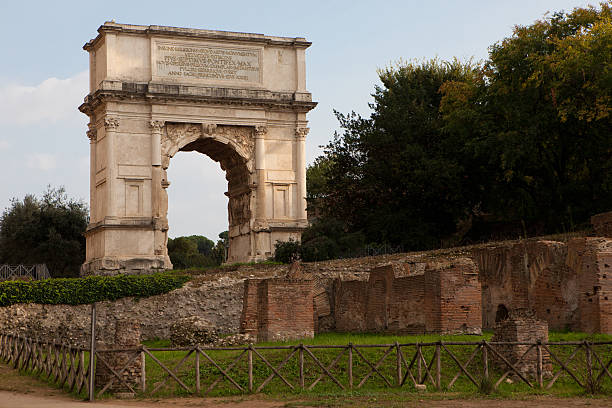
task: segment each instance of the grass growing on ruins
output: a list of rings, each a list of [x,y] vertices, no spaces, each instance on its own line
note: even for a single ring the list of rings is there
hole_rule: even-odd
[[[451,390],[444,389],[460,369],[448,354],[442,353],[441,358],[443,391],[435,391],[428,382],[426,395],[430,398],[472,397],[489,395],[494,397],[509,398],[533,395],[578,396],[586,393],[577,385],[566,375],[562,375],[550,390],[532,389],[517,380],[503,381],[498,390],[491,391],[488,387],[475,387],[465,375],[459,376]],[[308,345],[347,345],[350,341],[353,345],[434,342],[438,341],[473,342],[491,338],[492,333],[486,331],[482,336],[468,335],[439,336],[435,335],[395,336],[387,335],[343,333],[327,333],[318,335],[313,339],[299,341],[258,343],[258,346],[296,345],[302,343]],[[275,396],[330,397],[379,395],[419,395],[412,385],[406,384],[401,389],[385,387],[384,379],[374,374],[358,389],[342,391],[327,377],[323,377],[312,391],[291,390],[276,376],[262,391],[265,395]],[[584,333],[562,332],[551,332],[549,341],[612,341],[612,335],[589,335]],[[149,391],[166,378],[166,373],[149,358],[147,358],[147,384]],[[200,371],[203,392],[219,375],[219,371],[202,356]],[[193,389],[195,385],[194,358],[190,357],[178,370],[178,375],[185,384]],[[248,386],[246,355],[228,372],[245,390]],[[241,352],[237,351],[211,351],[207,353],[225,370]],[[391,384],[395,385],[396,355],[392,351],[380,365],[380,369]],[[280,371],[285,378],[294,385],[298,385],[299,371],[298,361],[295,355]],[[175,367],[185,356],[187,352],[155,352],[156,357],[170,368]],[[254,367],[255,387],[262,383],[273,371],[254,355]],[[348,358],[346,352],[331,371],[346,387],[348,381]],[[353,373],[355,387],[371,369],[366,363],[354,354],[353,361]],[[305,382],[307,386],[319,377],[321,370],[310,358],[304,358]],[[170,379],[154,396],[159,397],[189,395]],[[315,356],[327,367],[340,353],[340,349],[312,349]],[[218,386],[210,392],[209,396],[228,396],[241,394],[226,380],[221,380]],[[288,350],[259,350],[261,354],[274,366],[278,366],[288,354]],[[464,365],[469,358],[475,347],[447,346]],[[385,348],[363,348],[359,351],[374,364],[384,355]],[[479,379],[482,372],[482,362],[479,354],[465,367]],[[554,346],[553,350],[561,359],[567,359],[574,349],[568,346]],[[169,340],[157,340],[144,343],[149,347],[170,347]],[[612,395],[612,381],[608,380],[599,392],[608,395]],[[425,359],[430,362],[434,354],[434,347],[426,347],[423,352]],[[500,369],[490,362],[490,369],[495,382],[500,375]],[[409,359],[415,351],[415,347],[403,347],[403,351]],[[612,347],[607,347],[602,353],[608,358],[612,354]],[[574,366],[576,372],[581,372],[580,367]],[[423,368],[422,374],[427,375]]]

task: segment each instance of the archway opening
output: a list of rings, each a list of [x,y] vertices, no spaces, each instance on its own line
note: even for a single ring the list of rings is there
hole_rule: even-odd
[[[191,237],[191,243],[173,241],[180,237],[202,235],[215,243],[214,253],[210,255],[219,263],[235,261],[235,253],[250,253],[251,189],[249,185],[250,177],[247,160],[238,153],[237,148],[228,142],[224,137],[227,130],[224,126],[215,127],[220,134],[203,133],[190,135],[186,132],[187,137],[172,138],[176,141],[176,153],[169,156],[174,158],[168,161],[167,171],[164,175],[164,183],[168,189],[168,251],[173,264],[181,263],[173,267],[192,267],[205,266],[199,258],[193,255],[191,265],[188,259],[178,262],[178,258],[172,254],[174,249],[185,250],[189,244],[193,247],[195,240],[204,245],[201,238]],[[188,125],[177,124],[176,127],[191,129]],[[170,125],[169,133],[174,133],[173,125]],[[179,161],[175,155],[180,152]]]

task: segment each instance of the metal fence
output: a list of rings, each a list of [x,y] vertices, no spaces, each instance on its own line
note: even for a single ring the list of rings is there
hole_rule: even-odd
[[[12,265],[4,264],[0,266],[0,281],[25,279],[30,280],[39,280],[52,278],[47,268],[46,264],[25,265]]]
[[[134,393],[150,396],[187,394],[199,396],[209,395],[215,390],[224,394],[258,393],[274,387],[275,391],[298,391],[319,388],[351,390],[369,386],[411,390],[430,387],[435,390],[454,390],[461,381],[463,389],[481,390],[484,384],[494,390],[510,382],[529,388],[550,389],[559,382],[591,392],[612,393],[612,342],[550,342],[546,343],[492,342],[449,342],[374,344],[261,346],[227,347],[151,348],[144,346],[134,348],[93,350],[97,363],[107,365],[113,377],[104,385],[94,386],[95,373],[89,358],[91,350],[5,334],[0,336],[0,358],[14,367],[43,375],[72,391],[80,392],[84,389],[92,400],[99,397],[116,382]],[[129,366],[139,358],[143,366],[138,383],[129,383],[124,375]],[[128,362],[122,367],[111,367],[108,356],[113,353],[125,353]],[[509,346],[525,346],[521,357],[513,362],[507,353]],[[535,370],[528,374],[521,366],[528,357]]]

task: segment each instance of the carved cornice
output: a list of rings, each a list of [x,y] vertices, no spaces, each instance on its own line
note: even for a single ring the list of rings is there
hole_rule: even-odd
[[[150,121],[150,125],[154,132],[159,132],[160,134],[165,125],[165,122],[164,121],[152,120]]]
[[[306,127],[299,128],[298,126],[295,131],[296,138],[301,139],[305,139],[310,129]]]
[[[108,116],[104,118],[104,125],[106,130],[109,131],[113,131],[117,129],[119,125],[119,119],[114,117],[108,117]]]
[[[119,83],[119,89],[100,89],[91,94],[86,96],[83,104],[78,107],[80,111],[90,116],[95,109],[108,101],[133,101],[140,97],[144,103],[164,103],[175,102],[201,104],[219,104],[235,106],[255,106],[277,111],[308,112],[317,106],[316,102],[300,100],[295,99],[292,93],[275,93],[267,91],[259,91],[243,90],[245,95],[237,96],[226,96],[233,94],[226,92],[226,88],[210,88],[210,93],[200,93],[208,88],[194,87],[198,90],[188,94],[184,92],[179,93],[164,89],[158,92],[151,91],[151,87],[146,84],[139,88],[130,83]]]

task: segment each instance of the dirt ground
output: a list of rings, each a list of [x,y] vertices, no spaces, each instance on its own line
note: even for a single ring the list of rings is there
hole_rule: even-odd
[[[540,407],[545,408],[576,407],[612,408],[612,396],[605,398],[575,398],[535,397],[520,400],[482,399],[445,399],[437,400],[425,395],[411,393],[401,394],[382,394],[373,396],[335,397],[308,397],[292,396],[286,399],[261,395],[221,398],[191,398],[131,400],[104,400],[91,403],[77,400],[35,378],[24,375],[19,375],[17,371],[0,363],[0,408],[86,408],[94,405],[103,408],[209,408],[213,407],[232,408],[248,408],[347,407],[437,407],[514,408]]]

